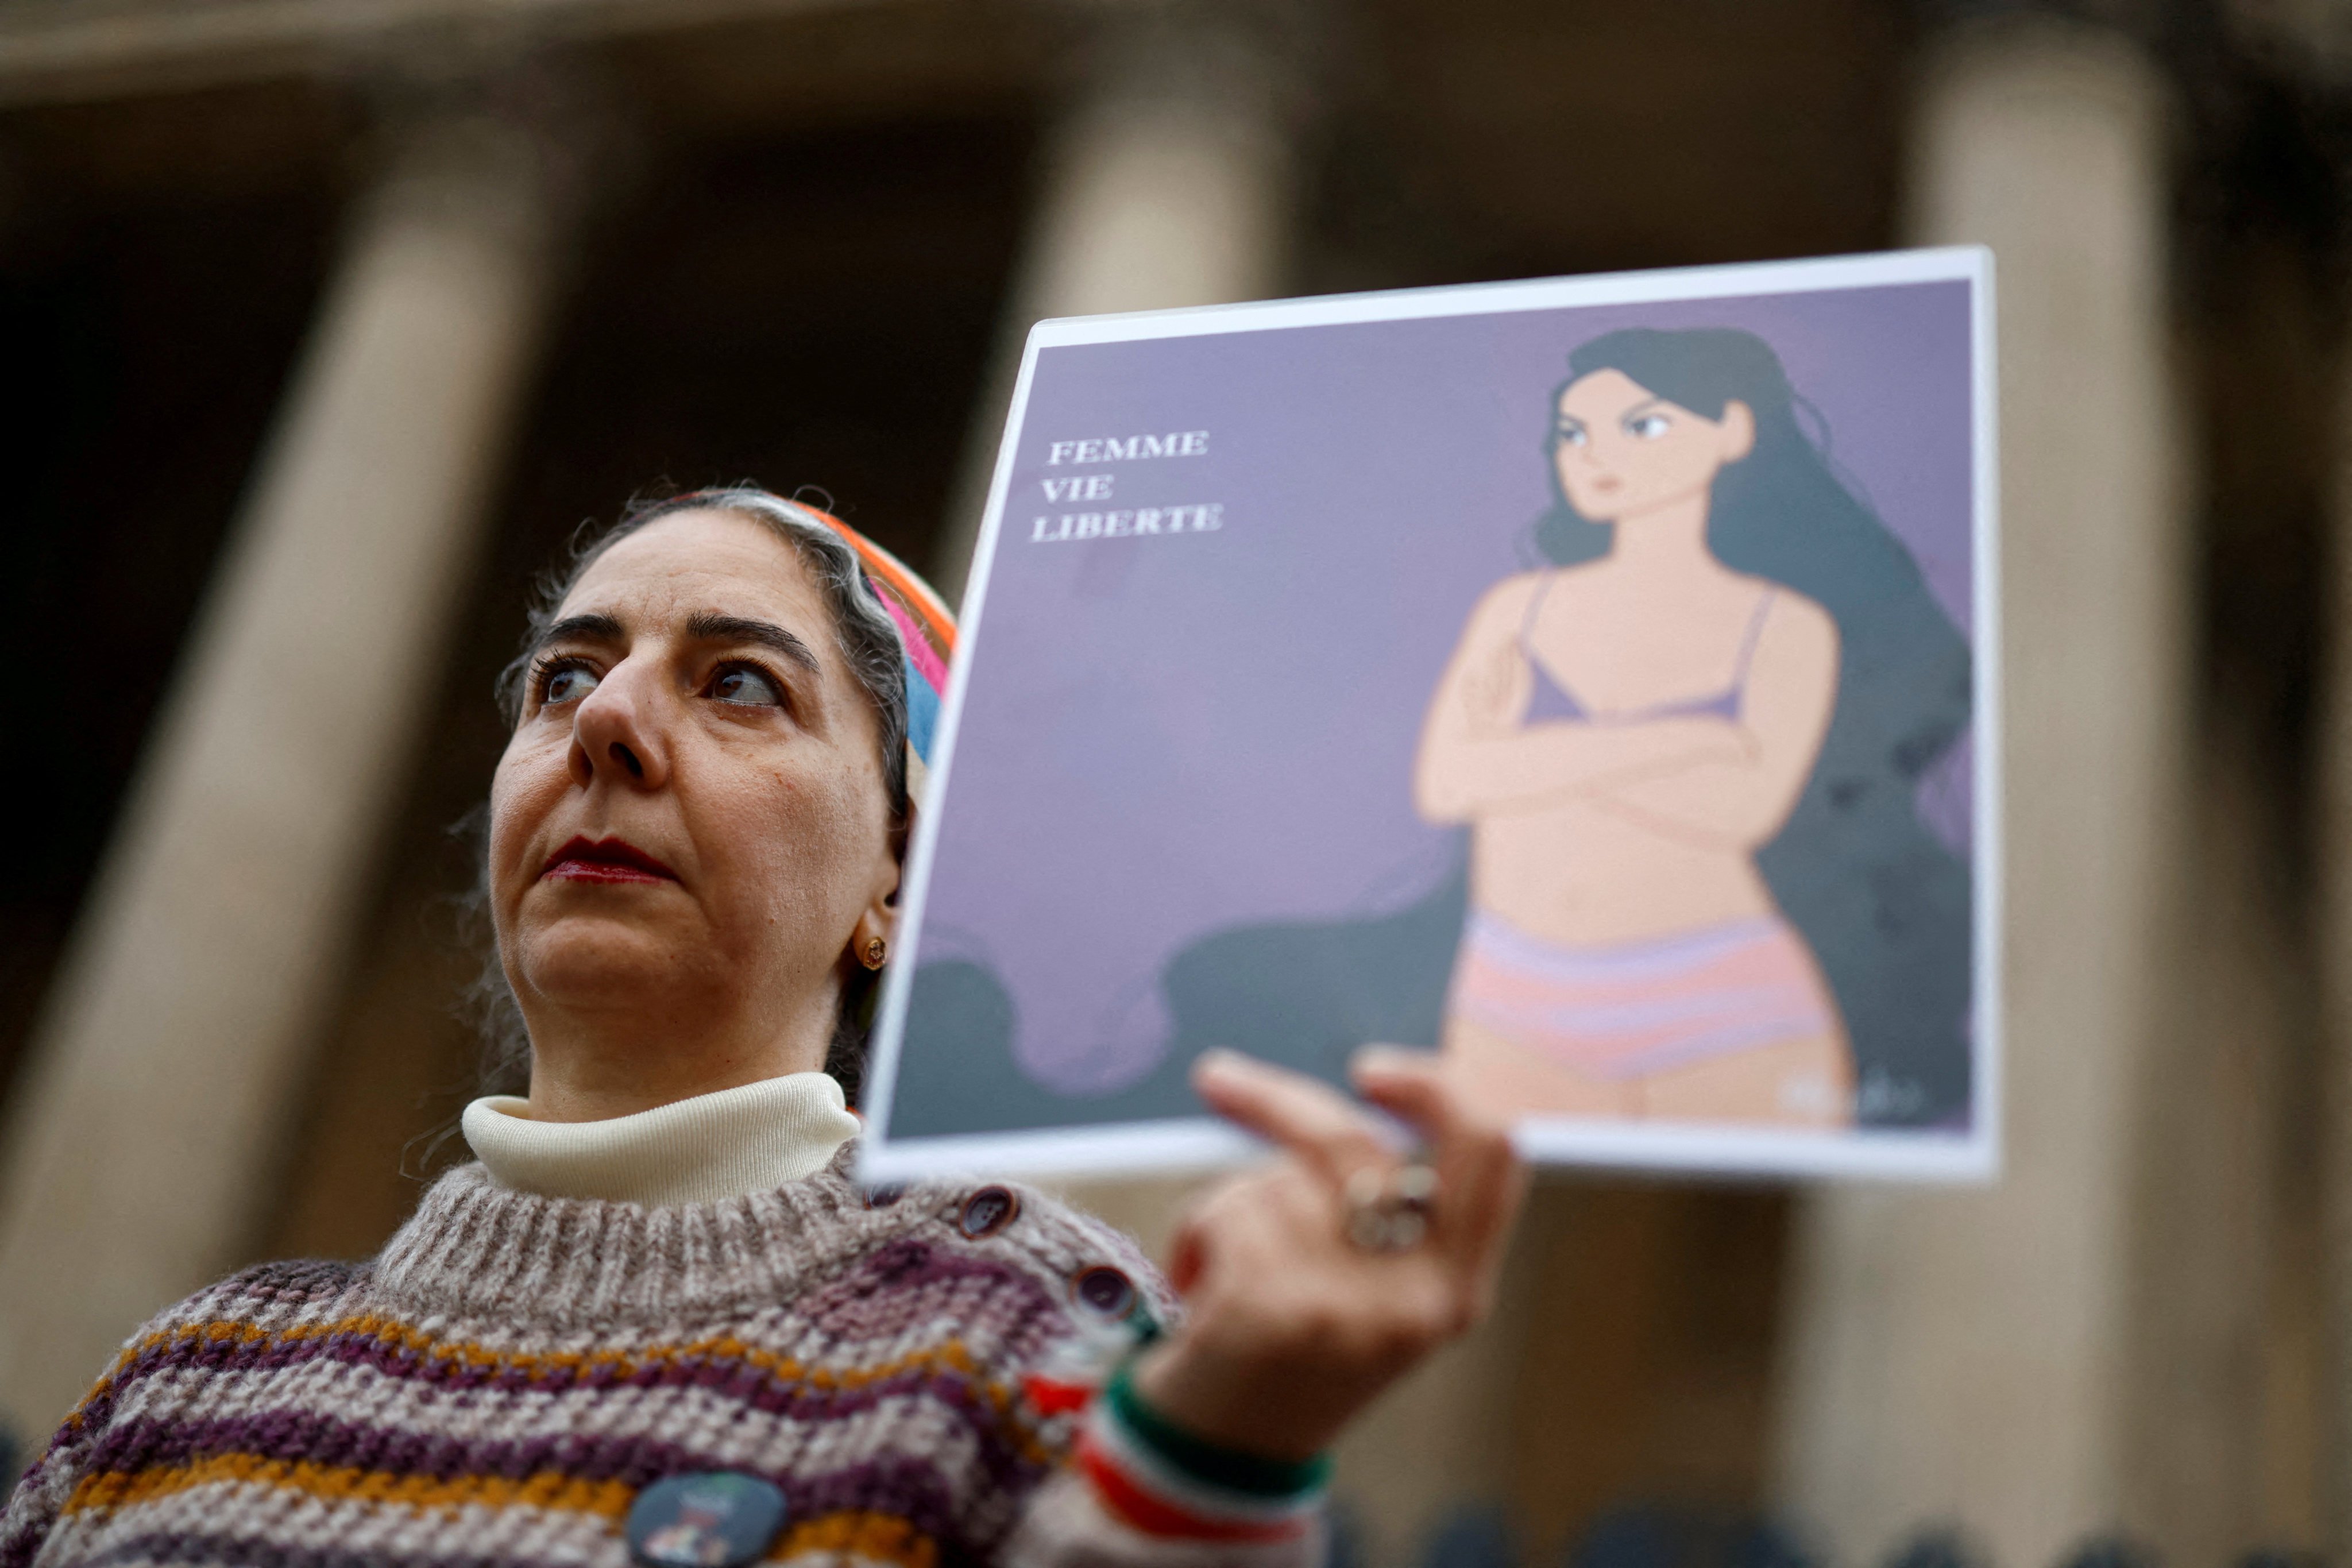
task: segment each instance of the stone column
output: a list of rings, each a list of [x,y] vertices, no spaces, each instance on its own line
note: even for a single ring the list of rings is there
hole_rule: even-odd
[[[145,1317],[231,1266],[251,1240],[261,1194],[379,844],[417,749],[452,610],[462,597],[487,502],[526,384],[551,293],[549,242],[557,214],[549,149],[536,137],[488,116],[441,115],[415,126],[354,216],[314,329],[197,619],[113,839],[49,998],[0,1143],[0,1411],[26,1434],[47,1433]]]
[[[1123,16],[1095,43],[1094,70],[1048,134],[1035,207],[1017,267],[996,356],[978,405],[950,506],[933,554],[930,576],[950,600],[961,598],[1026,333],[1035,321],[1049,318],[1244,301],[1277,293],[1288,258],[1295,174],[1291,151],[1297,116],[1297,86],[1279,78],[1272,61],[1299,47],[1260,16],[1254,26],[1204,6],[1160,5]]]
[[[2325,1360],[2328,1372],[2319,1422],[2323,1470],[2321,1488],[2329,1556],[2341,1561],[2352,1548],[2352,455],[2339,460],[2336,479],[2328,627],[2329,657],[2325,673],[2318,757],[2322,806],[2317,942],[2323,1044],[2320,1146]],[[2352,361],[2347,361],[2336,426],[2339,432],[2352,432]],[[2352,435],[2338,435],[2339,447],[2352,441]]]
[[[1937,40],[1915,111],[1909,239],[1989,242],[1998,253],[2001,400],[2007,855],[2005,1170],[1996,1186],[1955,1192],[1834,1189],[1812,1199],[1801,1231],[1782,1399],[1781,1499],[1842,1561],[1871,1561],[1910,1529],[1958,1521],[1982,1538],[1999,1564],[2033,1568],[2123,1510],[2134,1200],[2151,1039],[2164,1026],[2189,689],[2179,450],[2166,357],[2166,88],[2151,64],[2115,35],[2013,18]]]

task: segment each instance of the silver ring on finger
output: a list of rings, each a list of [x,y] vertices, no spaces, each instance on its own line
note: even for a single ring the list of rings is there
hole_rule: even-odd
[[[1365,1166],[1349,1174],[1343,1190],[1344,1231],[1348,1240],[1361,1251],[1377,1254],[1393,1254],[1413,1250],[1426,1237],[1438,1190],[1437,1173],[1427,1163],[1416,1161],[1392,1166]]]

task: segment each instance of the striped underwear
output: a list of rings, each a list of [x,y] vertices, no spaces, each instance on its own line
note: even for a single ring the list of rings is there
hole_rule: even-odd
[[[1837,1014],[1807,947],[1784,920],[1768,915],[1665,937],[1600,946],[1564,946],[1530,935],[1493,914],[1473,910],[1453,981],[1449,1012],[1583,1076],[1601,1079],[1629,1079],[1758,1047],[1837,1033]]]

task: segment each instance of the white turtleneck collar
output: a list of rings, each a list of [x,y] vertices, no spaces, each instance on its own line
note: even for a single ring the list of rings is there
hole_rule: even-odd
[[[488,1097],[470,1103],[461,1118],[464,1136],[495,1184],[510,1190],[552,1197],[601,1199],[653,1206],[718,1202],[773,1189],[814,1174],[859,1128],[835,1079],[822,1072],[803,1072],[732,1088],[610,1120],[569,1124],[530,1120],[519,1097]]]

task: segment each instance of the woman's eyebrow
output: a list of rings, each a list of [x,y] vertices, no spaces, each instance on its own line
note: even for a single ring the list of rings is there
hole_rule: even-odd
[[[549,625],[533,642],[534,650],[559,641],[578,641],[616,643],[625,640],[625,629],[617,618],[608,614],[588,613],[563,617]]]
[[[785,627],[767,621],[736,616],[700,612],[690,616],[686,628],[689,637],[698,640],[751,644],[767,647],[814,674],[820,671],[820,661],[805,642]]]

